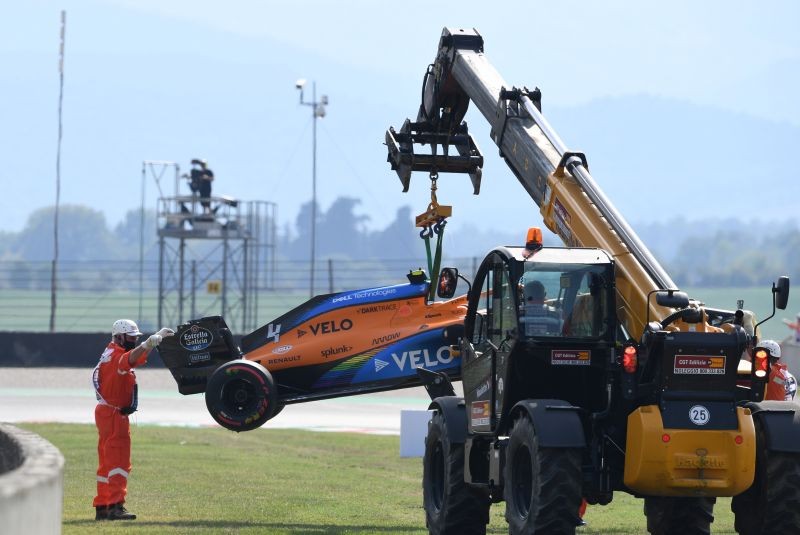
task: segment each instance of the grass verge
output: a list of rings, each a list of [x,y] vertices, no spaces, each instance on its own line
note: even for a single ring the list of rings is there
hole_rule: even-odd
[[[426,534],[422,503],[420,458],[399,459],[399,437],[264,429],[238,435],[218,428],[209,429],[141,426],[132,428],[134,466],[129,485],[128,508],[140,516],[133,522],[95,522],[91,501],[95,493],[96,433],[94,426],[69,424],[28,424],[21,426],[43,436],[61,450],[66,459],[63,533],[68,534],[103,533],[125,533],[134,528],[137,534],[219,533],[296,535],[303,534]],[[586,516],[589,526],[578,529],[579,534],[641,534],[646,532],[641,501],[618,492],[609,507],[590,506]],[[717,501],[713,533],[734,533],[729,498]],[[487,534],[507,533],[503,503],[494,505]]]

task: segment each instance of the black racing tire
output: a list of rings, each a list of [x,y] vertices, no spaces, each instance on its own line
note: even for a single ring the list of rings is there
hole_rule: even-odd
[[[425,451],[423,461],[423,504],[426,515],[426,524],[431,535],[484,535],[489,521],[490,498],[487,491],[467,485],[464,479],[464,444],[453,443],[446,427],[443,415],[438,411],[432,416],[425,443]]]
[[[756,467],[754,481],[750,488],[732,499],[731,508],[735,516],[735,530],[742,535],[758,535],[796,533],[800,527],[800,454],[771,451],[767,449],[764,430],[756,420],[757,439],[756,444]]]
[[[269,419],[272,419],[279,415],[283,410],[285,408],[285,404],[278,402],[273,406],[273,410],[271,414]]]
[[[276,388],[271,373],[257,362],[246,360],[234,360],[224,364],[215,370],[209,379],[206,387],[205,398],[207,409],[215,421],[227,429],[238,432],[251,430],[259,427],[272,417],[278,408]]]
[[[581,448],[540,448],[533,424],[526,415],[516,420],[510,433],[506,456],[504,497],[506,501],[506,517],[510,535],[551,534],[574,534],[578,520],[578,511],[581,503],[582,491]]]
[[[710,524],[714,521],[713,510],[716,498],[711,497],[646,497],[644,503],[644,514],[646,515],[648,532],[653,535],[707,535],[711,533]]]

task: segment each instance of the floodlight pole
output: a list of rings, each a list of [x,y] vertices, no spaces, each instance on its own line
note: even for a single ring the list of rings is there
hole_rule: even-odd
[[[300,92],[300,104],[308,106],[312,108],[312,187],[311,230],[311,247],[310,270],[310,296],[314,297],[314,280],[316,248],[316,220],[317,216],[316,183],[317,123],[317,119],[325,116],[325,107],[328,103],[328,99],[326,95],[322,96],[320,101],[316,101],[316,84],[312,81],[312,101],[308,102],[304,101],[304,92],[305,80],[297,80],[296,87]]]
[[[55,326],[57,302],[57,267],[59,255],[59,222],[61,170],[61,145],[63,134],[62,112],[63,102],[64,72],[65,44],[66,20],[66,11],[62,9],[61,14],[60,45],[59,54],[59,88],[58,111],[58,130],[56,164],[56,196],[54,214],[53,257],[51,264],[51,301],[49,325],[49,332],[55,332]]]

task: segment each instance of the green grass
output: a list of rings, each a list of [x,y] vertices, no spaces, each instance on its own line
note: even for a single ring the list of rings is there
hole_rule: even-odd
[[[74,291],[60,291],[57,300],[56,329],[60,332],[106,332],[109,328],[109,322],[118,317],[135,317],[144,331],[157,329],[158,305],[157,295],[152,292],[144,293],[141,305],[142,314],[139,318],[139,298],[136,292],[111,289],[105,292],[93,291],[78,292]],[[1,290],[0,295],[0,320],[1,330],[16,331],[47,331],[49,327],[50,304],[51,296],[48,290]],[[265,324],[308,299],[308,292],[264,292],[258,297],[257,326]],[[184,315],[185,319],[220,314],[221,306],[221,296],[198,292],[193,314],[188,297],[185,303]],[[178,311],[178,295],[174,292],[169,294],[165,302],[162,316],[166,322],[177,323]],[[228,321],[241,321],[241,294],[233,292],[228,297],[228,305],[235,308],[235,313]]]
[[[278,534],[426,534],[421,485],[422,466],[419,458],[403,459],[399,457],[399,437],[263,429],[238,435],[221,429],[173,428],[141,426],[132,428],[133,464],[127,506],[140,517],[131,523],[94,522],[91,501],[95,492],[96,432],[93,426],[61,424],[28,424],[23,426],[50,440],[65,456],[64,534],[125,533],[135,526],[136,533],[149,534],[205,533]],[[641,501],[619,492],[610,506],[590,506],[586,516],[589,526],[579,529],[578,534],[640,534],[646,531]],[[729,499],[718,499],[712,533],[734,533]],[[507,533],[503,504],[493,505],[488,534]]]

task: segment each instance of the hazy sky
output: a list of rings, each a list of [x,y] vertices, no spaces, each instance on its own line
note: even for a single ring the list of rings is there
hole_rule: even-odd
[[[142,160],[174,160],[186,171],[191,157],[207,157],[218,178],[214,190],[244,199],[276,201],[282,221],[294,221],[300,204],[310,198],[311,110],[298,106],[295,79],[317,80],[318,93],[330,96],[328,115],[318,123],[319,160],[318,195],[323,210],[339,195],[359,196],[370,227],[382,228],[404,203],[421,212],[428,200],[427,179],[415,177],[410,194],[402,195],[398,179],[385,163],[384,130],[416,115],[422,74],[434,57],[442,26],[476,27],[485,38],[487,55],[509,84],[543,87],[546,112],[588,105],[607,97],[649,95],[800,127],[800,83],[800,2],[692,1],[531,2],[505,5],[483,1],[433,2],[322,1],[96,0],[54,2],[30,0],[7,3],[0,18],[0,75],[5,97],[0,103],[0,181],[3,185],[1,230],[20,230],[31,210],[54,203],[58,82],[57,59],[60,9],[68,11],[61,202],[91,205],[103,210],[113,225],[125,211],[139,206]],[[456,205],[455,224],[478,220],[489,206],[507,203],[509,213],[536,211],[497,156],[484,119],[471,115],[467,118],[487,159],[483,195],[473,199],[467,178],[440,183],[440,201]],[[155,182],[147,176],[147,206],[155,207]],[[592,140],[563,136],[567,145],[585,149]],[[161,183],[164,194],[173,194],[172,181]],[[648,133],[630,132],[632,145]],[[509,222],[524,227],[529,215]]]
[[[800,8],[796,2],[699,1],[588,1],[529,2],[530,10],[502,10],[484,1],[434,2],[409,1],[403,4],[370,0],[348,1],[229,2],[223,7],[217,0],[132,0],[106,3],[171,19],[176,24],[194,24],[257,40],[273,40],[309,52],[335,64],[357,66],[374,73],[376,79],[357,81],[361,87],[378,89],[382,76],[391,78],[410,74],[416,78],[434,52],[442,26],[476,27],[487,39],[487,51],[500,72],[509,80],[526,73],[532,66],[553,103],[565,107],[609,95],[648,93],[800,124],[800,108],[784,97],[787,81],[797,87],[798,75],[783,70],[796,71],[800,57],[800,38],[797,30]]]

